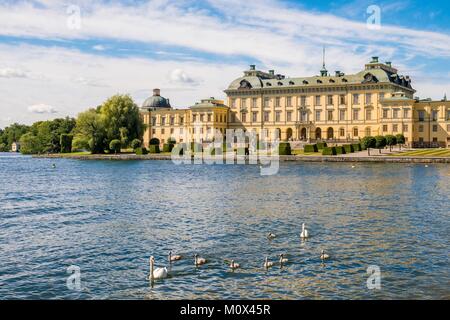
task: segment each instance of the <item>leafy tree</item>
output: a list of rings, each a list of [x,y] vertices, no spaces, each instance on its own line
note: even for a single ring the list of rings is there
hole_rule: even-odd
[[[398,143],[397,142],[396,136],[390,135],[386,135],[385,138],[386,140],[386,144],[389,146],[390,150],[391,152],[392,150],[392,146],[394,146]]]
[[[370,157],[370,148],[375,148],[376,144],[376,141],[374,137],[370,136],[367,136],[363,138],[362,137],[361,144],[364,148],[368,150],[368,154]]]
[[[88,141],[88,149],[93,153],[104,153],[104,150],[107,149],[107,144],[105,124],[101,116],[96,109],[88,109],[90,110],[80,113],[78,116],[75,129],[76,134],[78,139],[83,139],[84,141]]]
[[[6,144],[4,143],[0,143],[0,152],[6,152],[8,151],[7,148]]]
[[[136,149],[141,147],[142,144],[140,140],[138,139],[134,139],[131,143],[131,148],[132,146],[133,150],[137,150]]]
[[[6,149],[7,151],[11,149],[11,147],[12,143],[16,141],[16,142],[20,141],[21,136],[29,131],[29,126],[23,125],[16,123],[15,123],[5,128],[4,129],[0,134],[0,143],[4,143],[6,145]]]
[[[61,149],[61,153],[69,153],[73,150],[72,149],[73,136],[69,134],[61,134],[60,141]]]
[[[375,137],[376,143],[375,148],[379,149],[379,153],[381,154],[381,149],[385,147],[387,143],[386,140],[387,139],[383,136],[379,136],[381,135]]]
[[[20,152],[24,154],[36,154],[41,152],[42,146],[41,146],[39,138],[34,135],[30,132],[21,136],[20,142],[21,148],[20,147]]]
[[[109,148],[112,152],[113,150],[115,154],[120,153],[121,149],[121,141],[117,139],[113,139],[110,143],[109,146]]]
[[[73,139],[72,146],[72,150],[80,151],[83,150],[88,150],[90,149],[89,144],[89,139],[81,135],[75,135]]]
[[[406,140],[403,134],[398,134],[396,135],[397,145],[398,143],[400,150],[401,148],[401,147],[404,143],[405,145]]]
[[[122,141],[124,147],[128,146],[129,142],[135,139],[142,139],[145,127],[138,107],[129,95],[115,95],[103,103],[99,110],[104,126],[106,133],[106,139],[109,141],[117,139]]]

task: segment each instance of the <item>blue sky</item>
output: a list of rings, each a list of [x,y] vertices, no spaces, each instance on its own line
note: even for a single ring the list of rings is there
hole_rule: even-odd
[[[139,104],[151,93],[152,88],[159,87],[176,107],[186,108],[202,98],[213,96],[224,99],[223,90],[251,64],[256,64],[261,70],[273,69],[288,76],[308,76],[317,74],[321,66],[321,54],[323,45],[327,48],[327,66],[330,71],[338,70],[351,73],[360,71],[372,56],[379,56],[382,61],[392,61],[402,74],[411,76],[418,96],[441,99],[446,92],[450,96],[450,44],[449,1],[433,1],[423,2],[415,0],[395,1],[376,0],[370,1],[327,1],[261,0],[257,1],[221,0],[194,1],[190,0],[106,0],[102,1],[72,0],[62,2],[54,0],[1,1],[0,9],[0,128],[12,122],[32,123],[33,121],[76,114],[103,101],[114,93],[130,93]],[[368,6],[376,5],[381,11],[379,30],[368,27]],[[80,10],[80,20],[73,10],[74,6]]]

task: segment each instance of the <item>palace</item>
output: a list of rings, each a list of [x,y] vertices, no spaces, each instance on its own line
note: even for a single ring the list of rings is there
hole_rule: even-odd
[[[373,57],[363,70],[355,74],[348,75],[336,70],[334,76],[327,71],[324,64],[319,76],[295,78],[286,77],[271,70],[264,72],[256,69],[256,65],[251,65],[249,70],[245,71],[243,76],[233,81],[226,90],[227,102],[212,98],[203,100],[188,109],[173,109],[170,105],[169,100],[161,97],[159,89],[154,89],[154,95],[145,101],[142,107],[142,114],[147,127],[144,137],[144,145],[148,145],[151,138],[156,137],[163,143],[172,137],[178,142],[193,141],[195,135],[199,135],[204,142],[211,140],[216,129],[224,134],[226,129],[241,129],[259,134],[266,134],[269,139],[276,130],[282,141],[307,141],[324,140],[338,143],[358,140],[365,136],[371,136],[403,133],[409,146],[416,147],[450,147],[450,102],[445,98],[441,101],[421,100],[416,97],[410,76],[400,75],[390,62],[381,63],[377,57]]]

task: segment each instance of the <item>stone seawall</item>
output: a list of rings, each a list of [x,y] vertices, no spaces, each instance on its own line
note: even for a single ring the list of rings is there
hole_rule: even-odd
[[[450,163],[450,157],[412,157],[378,156],[357,157],[327,156],[292,156],[279,156],[279,160],[285,162],[366,162],[389,163]],[[116,155],[67,155],[52,154],[48,155],[34,155],[33,158],[49,158],[85,160],[103,160],[120,161],[143,160],[172,160],[171,155],[157,155],[159,154],[145,155],[124,154]],[[263,156],[262,159],[268,161],[272,161],[276,159],[269,156]],[[225,159],[237,161],[237,157],[228,157]],[[203,160],[213,160],[216,158],[208,157],[204,157]],[[241,157],[238,159],[248,161],[248,157]]]

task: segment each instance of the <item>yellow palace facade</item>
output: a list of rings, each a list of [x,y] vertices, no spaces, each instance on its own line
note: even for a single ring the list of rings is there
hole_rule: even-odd
[[[283,141],[307,141],[324,140],[336,142],[356,141],[366,136],[382,135],[403,133],[408,145],[416,147],[450,147],[450,102],[444,99],[440,101],[422,100],[416,99],[410,76],[400,75],[390,62],[380,63],[377,57],[373,57],[363,70],[355,74],[347,75],[339,71],[329,74],[324,65],[319,75],[310,77],[290,78],[270,70],[266,72],[258,70],[252,65],[244,72],[243,76],[233,81],[225,91],[227,98],[226,103],[213,98],[204,100],[188,109],[172,109],[168,100],[160,96],[158,89],[142,106],[144,121],[148,127],[144,137],[145,146],[153,136],[157,138],[163,143],[172,136],[177,142],[192,141],[195,135],[200,135],[202,141],[209,141],[214,130],[225,133],[225,129],[240,129],[266,135],[270,139],[276,131]]]

